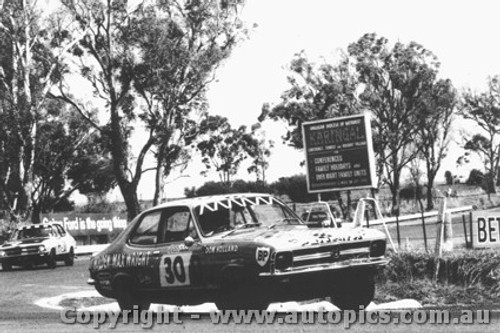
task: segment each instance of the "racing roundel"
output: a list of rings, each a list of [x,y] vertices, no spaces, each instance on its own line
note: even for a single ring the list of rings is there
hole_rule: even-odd
[[[270,248],[268,247],[258,247],[256,250],[256,260],[258,264],[262,267],[264,267],[268,261],[270,256]]]

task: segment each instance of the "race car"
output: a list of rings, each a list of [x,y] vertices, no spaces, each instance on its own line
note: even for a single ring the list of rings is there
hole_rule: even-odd
[[[219,309],[266,309],[271,302],[297,301],[321,298],[328,298],[341,309],[358,309],[369,304],[374,296],[376,267],[388,263],[385,256],[386,244],[385,235],[377,230],[362,228],[309,228],[290,208],[277,198],[268,194],[246,193],[184,199],[163,204],[145,211],[136,217],[120,235],[105,249],[91,258],[89,284],[93,285],[101,295],[117,299],[121,310],[147,309],[151,303],[186,305],[214,302]]]
[[[56,261],[63,261],[68,266],[72,266],[74,262],[74,255],[76,247],[76,243],[73,237],[68,233],[64,229],[60,224],[54,223],[45,223],[41,224],[31,224],[18,227],[7,242],[0,246],[0,262],[4,271],[12,270],[12,266],[19,266],[30,267],[34,265],[45,264],[50,268],[56,268]]]

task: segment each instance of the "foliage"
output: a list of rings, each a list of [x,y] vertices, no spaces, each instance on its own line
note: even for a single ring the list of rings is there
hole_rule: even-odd
[[[377,156],[384,169],[379,176],[387,175],[385,180],[391,189],[394,213],[398,211],[400,179],[402,170],[417,154],[418,150],[410,149],[418,129],[416,125],[418,114],[424,110],[432,90],[438,72],[439,64],[435,55],[416,42],[405,44],[397,42],[391,47],[385,37],[379,37],[375,34],[366,34],[357,41],[348,45],[348,54],[354,60],[359,82],[364,85],[359,97],[364,106],[373,113],[374,144]]]
[[[221,194],[234,193],[247,193],[251,192],[256,193],[271,193],[271,188],[267,185],[262,182],[248,182],[241,180],[237,180],[230,185],[226,183],[222,182],[207,182],[198,189],[192,188],[191,189],[187,188],[185,190],[185,194],[188,198],[200,196],[205,196]]]
[[[478,285],[489,289],[496,294],[500,296],[500,260],[497,250],[457,250],[445,254],[441,259],[440,270],[438,274],[438,282],[443,283],[461,285],[466,287]],[[418,251],[409,252],[407,251],[402,251],[398,253],[389,253],[391,260],[388,265],[383,268],[381,276],[382,281],[389,281],[402,283],[411,282],[417,280],[432,280],[434,275],[435,259],[434,254]]]
[[[155,203],[162,196],[163,178],[168,177],[173,169],[178,168],[184,170],[190,158],[187,148],[201,131],[197,127],[200,118],[204,119],[207,103],[205,94],[209,83],[214,80],[214,72],[229,55],[241,36],[246,34],[245,28],[238,19],[239,1],[230,2],[206,1],[191,1],[169,2],[161,1],[154,5],[140,7],[141,14],[134,16],[127,31],[129,44],[134,46],[141,56],[141,62],[134,64],[133,74],[134,78],[133,83],[136,90],[146,103],[145,112],[139,115],[148,129],[152,131],[154,139],[154,155],[157,162],[156,172]]]
[[[377,291],[374,302],[379,303],[391,302],[403,299],[415,299],[423,305],[436,306],[456,307],[460,308],[464,306],[468,308],[472,306],[476,308],[490,308],[498,306],[498,296],[491,292],[491,290],[480,285],[469,286],[469,287],[450,284],[436,284],[429,280],[413,280],[415,281],[399,283],[389,282],[381,283],[377,285]]]
[[[377,171],[379,178],[379,187],[385,182],[390,186],[393,199],[393,209],[398,210],[400,181],[402,170],[418,153],[420,149],[413,149],[418,128],[417,121],[425,122],[429,126],[439,127],[443,119],[447,122],[449,117],[441,116],[449,113],[454,99],[454,92],[449,81],[436,81],[439,64],[434,54],[417,43],[413,42],[406,44],[397,41],[392,47],[386,38],[371,34],[366,34],[355,42],[350,44],[337,65],[323,64],[317,67],[308,60],[304,53],[296,55],[290,65],[289,88],[281,96],[281,101],[275,105],[264,104],[259,121],[268,117],[274,120],[284,120],[290,126],[283,139],[294,147],[302,148],[301,123],[308,121],[358,113],[366,108],[372,115],[373,138],[375,151],[377,155]],[[437,129],[425,137],[425,145],[432,145],[443,138],[443,131]],[[433,156],[440,161],[445,152]],[[439,168],[439,164],[432,164],[433,172]]]
[[[128,6],[128,2],[118,1],[104,3],[98,0],[88,1],[62,1],[70,14],[79,24],[79,31],[83,36],[72,50],[73,56],[79,65],[79,74],[92,85],[94,96],[105,101],[106,120],[102,124],[93,120],[85,106],[71,91],[62,86],[57,97],[77,107],[82,117],[107,138],[113,162],[113,172],[127,207],[128,218],[132,219],[140,210],[137,189],[143,173],[149,170],[142,166],[147,155],[152,151],[157,161],[156,172],[155,201],[159,200],[163,177],[168,176],[173,168],[185,164],[189,157],[185,149],[196,132],[196,122],[189,117],[191,111],[203,112],[205,105],[205,92],[214,70],[222,60],[226,58],[237,41],[241,25],[238,19],[239,2],[197,1],[159,1],[147,5],[142,3],[133,8]],[[148,132],[138,155],[134,158],[130,149],[130,137],[138,122]]]
[[[500,127],[500,76],[494,76],[488,79],[488,88],[487,92],[477,93],[469,89],[463,94],[461,102],[459,106],[459,112],[465,119],[469,119],[475,122],[480,128],[481,132],[473,135],[467,139],[464,148],[467,152],[463,157],[459,159],[459,162],[468,162],[468,153],[472,152],[477,154],[482,158],[486,171],[491,174],[488,189],[491,194],[496,192],[495,186],[498,179],[498,171],[500,164],[500,143],[499,139]]]
[[[315,194],[312,194],[307,191],[307,181],[305,175],[295,175],[288,177],[282,177],[277,180],[270,185],[274,193],[278,195],[287,195],[292,202],[302,203],[307,202],[317,201],[319,195]],[[327,200],[338,199],[338,193],[332,192],[326,192],[321,194],[322,200]]]
[[[417,133],[416,148],[419,152],[419,154],[425,161],[427,181],[427,210],[433,210],[434,206],[432,192],[434,185],[435,178],[441,166],[442,160],[447,156],[450,139],[450,133],[453,120],[454,110],[458,98],[457,93],[450,80],[441,80],[431,83],[431,86],[426,93],[427,95],[424,99],[420,110],[417,114],[417,125],[418,129]]]
[[[220,181],[224,183],[230,184],[232,176],[236,174],[242,161],[249,157],[255,157],[259,148],[259,143],[251,134],[247,132],[246,127],[242,126],[237,129],[233,129],[225,117],[217,116],[209,116],[201,122],[200,127],[201,139],[196,148],[201,152],[203,162],[207,170],[201,173],[204,174],[213,167],[219,175]]]
[[[251,130],[251,134],[254,138],[254,143],[249,147],[253,150],[249,152],[249,155],[253,157],[252,164],[248,167],[247,171],[250,173],[255,173],[257,180],[266,183],[266,171],[269,166],[268,160],[271,154],[271,149],[274,148],[274,140],[267,140],[265,131],[261,130],[261,125],[262,124],[258,123],[253,125]]]
[[[481,171],[477,169],[472,169],[469,174],[469,176],[466,182],[469,185],[482,185],[484,178],[484,173]]]
[[[415,184],[411,184],[404,187],[400,189],[400,198],[403,199],[417,199],[422,197],[423,193],[423,186],[419,184],[417,187]]]
[[[454,178],[452,173],[450,172],[452,171],[447,170],[444,175],[445,176],[446,184],[449,185],[453,185],[454,181]]]
[[[115,184],[115,179],[110,171],[111,167],[109,154],[99,134],[91,129],[88,124],[79,117],[73,109],[67,108],[59,102],[51,101],[48,105],[48,111],[51,117],[39,125],[39,132],[36,159],[34,166],[35,174],[35,192],[38,198],[34,203],[34,209],[42,212],[61,209],[65,206],[69,208],[67,204],[63,204],[74,191],[78,190],[83,194],[102,194],[108,192]]]
[[[357,82],[353,74],[353,69],[347,58],[342,59],[340,63],[336,66],[326,63],[316,66],[308,60],[304,51],[295,55],[289,66],[290,75],[288,77],[288,82],[291,87],[282,93],[280,102],[273,106],[267,103],[263,105],[259,121],[263,121],[268,117],[274,120],[282,120],[288,122],[289,128],[282,139],[295,148],[303,148],[301,126],[303,122],[357,113],[362,109],[356,96]]]
[[[40,200],[46,200],[39,197],[40,192],[35,183],[36,173],[40,171],[35,169],[35,164],[39,163],[38,154],[38,139],[44,135],[41,123],[49,116],[47,109],[47,96],[53,85],[59,82],[64,70],[62,64],[65,53],[73,44],[67,29],[71,29],[72,22],[65,19],[58,11],[42,19],[36,1],[21,1],[8,0],[0,2],[0,21],[0,84],[0,157],[0,205],[8,210],[11,218],[15,220],[22,220],[30,218],[36,222],[39,218],[33,210]]]

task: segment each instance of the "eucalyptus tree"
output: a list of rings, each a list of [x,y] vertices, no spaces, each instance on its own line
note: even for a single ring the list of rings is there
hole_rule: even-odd
[[[378,157],[385,169],[386,181],[392,193],[392,205],[394,213],[399,213],[399,199],[400,179],[403,168],[416,157],[418,151],[410,147],[416,139],[419,128],[417,118],[423,107],[436,79],[440,64],[434,54],[416,42],[405,44],[398,42],[391,46],[386,38],[370,33],[363,36],[357,41],[348,45],[348,53],[355,63],[356,70],[362,90],[359,96],[361,101],[373,114],[373,128],[377,139],[375,147]]]
[[[434,181],[444,159],[447,155],[451,138],[450,136],[455,113],[455,108],[458,101],[457,93],[450,80],[441,79],[433,83],[425,98],[421,109],[417,114],[417,121],[416,125],[418,129],[416,144],[416,148],[420,151],[421,156],[425,162],[426,175],[427,181],[427,210],[434,210],[433,193]]]
[[[61,85],[57,97],[74,106],[85,120],[107,138],[113,162],[113,172],[126,204],[129,220],[140,212],[137,189],[143,173],[152,169],[145,166],[146,155],[153,153],[157,161],[155,201],[160,197],[161,181],[179,161],[186,160],[186,147],[196,132],[195,123],[189,116],[190,112],[205,109],[204,93],[216,66],[228,56],[237,39],[240,29],[237,10],[240,2],[182,0],[142,2],[131,8],[126,1],[108,0],[74,1],[64,0],[63,2],[71,15],[79,24],[79,32],[85,32],[78,45],[71,49],[78,64],[79,75],[91,84],[94,97],[102,101],[100,123],[89,118],[89,111],[68,84]],[[133,156],[130,145],[135,126],[144,129],[144,139],[137,156]]]
[[[61,65],[67,50],[71,48],[76,41],[68,35],[73,23],[58,11],[54,11],[51,15],[42,16],[42,12],[35,1],[25,0],[6,0],[0,2],[0,74],[0,156],[0,201],[13,220],[32,219],[36,221],[38,216],[31,216],[34,201],[38,192],[35,188],[35,165],[38,151],[38,141],[41,134],[39,124],[47,115],[46,105],[49,92],[55,83],[60,80],[63,69]]]
[[[219,175],[220,180],[222,184],[231,185],[232,177],[236,174],[242,162],[249,157],[254,157],[259,148],[259,142],[243,125],[236,129],[232,128],[227,119],[227,118],[219,116],[209,116],[200,123],[200,135],[197,147],[202,156],[202,161],[207,169],[201,173],[205,175],[213,168]]]
[[[379,186],[386,182],[389,186],[392,194],[393,211],[397,213],[399,198],[400,179],[403,168],[417,155],[418,151],[409,147],[416,139],[418,130],[417,116],[424,106],[437,76],[439,63],[434,54],[415,42],[405,44],[398,42],[391,46],[386,38],[371,34],[366,34],[355,42],[349,45],[345,54],[337,65],[323,64],[317,67],[310,63],[302,53],[298,55],[291,61],[289,81],[291,87],[282,94],[280,102],[273,106],[264,104],[260,120],[269,118],[285,120],[290,126],[283,139],[294,147],[302,148],[301,122],[359,113],[366,109],[372,114],[373,139],[377,160],[377,171],[379,178]]]
[[[473,91],[469,89],[464,92],[459,107],[459,114],[466,119],[474,121],[478,126],[480,131],[467,139],[464,148],[469,152],[473,152],[477,154],[482,158],[487,174],[488,193],[496,193],[496,188],[498,181],[498,173],[500,162],[500,76],[494,76],[489,78],[487,91],[479,93]]]

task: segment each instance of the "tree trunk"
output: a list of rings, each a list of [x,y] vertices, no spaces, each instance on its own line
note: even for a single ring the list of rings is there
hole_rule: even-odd
[[[430,211],[434,209],[433,192],[433,185],[435,176],[428,172],[428,180],[426,197],[427,201],[427,210]]]
[[[155,188],[153,200],[153,206],[157,206],[160,202],[161,199],[163,195],[163,171],[162,162],[164,159],[164,153],[162,147],[160,147],[160,150],[158,154],[155,178]]]
[[[376,201],[378,202],[379,196],[379,189],[377,188],[371,188],[370,190],[372,198]]]
[[[399,179],[399,174],[400,173],[395,170],[394,169],[393,182],[392,186],[390,186],[392,197],[392,204],[391,213],[394,217],[394,215],[399,215],[400,210],[399,209],[399,186],[400,188]]]
[[[127,182],[119,181],[119,185],[127,210],[127,218],[129,222],[139,214],[141,210],[139,202],[137,195],[137,185]]]
[[[40,204],[34,203],[32,206],[31,217],[31,221],[33,224],[37,224],[41,223],[40,212],[41,214],[41,209]]]
[[[111,130],[109,134],[111,143],[111,152],[113,160],[113,169],[127,209],[127,216],[129,223],[140,211],[140,207],[137,195],[137,191],[138,179],[128,180],[127,178],[128,162],[126,150],[127,145],[126,145],[120,123],[120,118],[118,114],[117,105],[112,103],[111,108]]]

